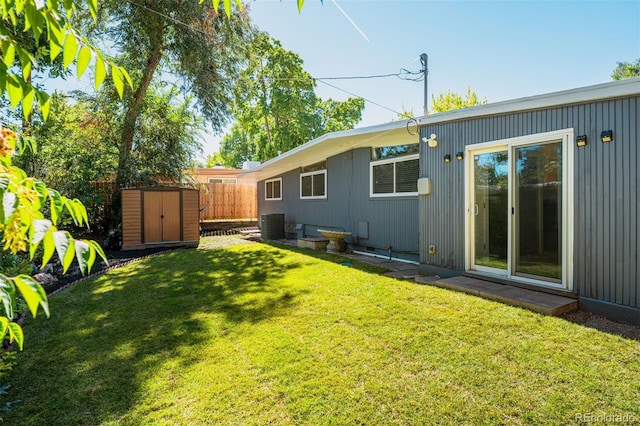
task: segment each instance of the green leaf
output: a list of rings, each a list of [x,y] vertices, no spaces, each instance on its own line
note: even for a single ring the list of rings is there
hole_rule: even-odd
[[[39,39],[42,29],[37,23],[37,17],[38,13],[34,3],[29,2],[25,2],[25,9],[24,18],[25,25],[24,32],[31,30],[36,40]]]
[[[223,0],[225,12],[228,18],[230,18],[231,14],[231,0]]]
[[[123,96],[124,86],[123,77],[119,68],[111,64],[111,73],[113,82],[116,89],[120,98],[124,97]]]
[[[22,274],[14,278],[14,282],[18,290],[19,290],[34,318],[36,317],[38,307],[42,306],[47,317],[50,317],[46,293],[42,286],[30,276]]]
[[[55,38],[50,38],[49,49],[49,53],[51,60],[52,63],[62,51],[62,45],[58,40],[58,38],[53,37]],[[60,39],[63,38],[59,35],[56,35],[56,37],[60,37]],[[55,33],[54,31],[50,31],[50,33]]]
[[[220,0],[212,0],[213,7],[216,12],[219,10],[219,6]]]
[[[5,223],[14,212],[18,204],[18,200],[16,196],[13,192],[8,191],[4,191],[2,198],[2,205],[4,217],[3,218]]]
[[[74,60],[78,49],[78,43],[76,38],[74,34],[70,32],[67,32],[64,43],[63,54],[63,64],[65,71],[69,67]]]
[[[48,194],[49,189],[46,186],[42,181],[37,181],[34,185],[35,190],[38,192],[39,197],[42,204],[46,201]],[[35,145],[31,148],[31,149],[33,153],[37,153]]]
[[[49,191],[50,207],[50,213],[51,219],[54,224],[58,224],[57,223],[58,218],[62,211],[64,207],[64,200],[58,191],[50,189]]]
[[[97,255],[99,255],[103,260],[107,266],[109,265],[108,260],[104,252],[102,247],[96,242],[92,240],[87,241],[94,249]]]
[[[8,323],[9,337],[11,343],[15,341],[18,345],[20,350],[23,350],[24,337],[22,329],[19,324],[12,322]]]
[[[299,13],[300,12],[303,6],[304,2],[304,0],[297,0],[297,5]]]
[[[41,267],[45,266],[51,258],[55,250],[55,246],[54,233],[58,230],[52,225],[45,235],[43,239],[43,248],[42,263]]]
[[[49,95],[44,92],[38,90],[37,95],[38,103],[40,107],[40,110],[43,116],[43,119],[46,121],[48,117],[50,109],[50,99]]]
[[[0,316],[0,339],[4,340],[4,338],[8,330],[9,321],[8,317]]]
[[[52,226],[52,221],[45,219],[34,219],[32,224],[30,228],[30,258],[33,259],[37,248],[40,243],[44,238],[47,233]]]
[[[79,51],[77,65],[77,77],[79,80],[84,73],[90,62],[91,58],[91,50],[86,46],[82,46]]]
[[[7,42],[9,43],[3,43],[4,52],[3,53],[3,61],[7,68],[11,68],[12,67],[15,60],[15,56],[16,52],[15,45],[11,42]]]
[[[5,315],[9,318],[13,318],[15,314],[14,310],[14,306],[16,306],[15,293],[15,288],[9,279],[3,275],[0,275],[0,297],[4,311]],[[4,336],[4,333],[1,335]]]
[[[56,231],[53,236],[55,243],[56,249],[58,256],[61,261],[63,268],[63,273],[67,273],[66,272],[73,261],[75,253],[74,248],[74,240],[70,234],[66,231]]]
[[[87,4],[88,4],[91,15],[94,20],[94,22],[97,18],[98,3],[97,0],[87,0]]]
[[[75,251],[76,257],[83,277],[90,269],[89,263],[93,263],[95,260],[95,251],[91,250],[90,246],[86,241],[76,240],[74,244]]]
[[[18,50],[18,54],[20,61],[22,69],[22,78],[26,81],[30,79],[33,61],[35,60],[28,52],[23,49]]]
[[[128,84],[131,89],[133,89],[133,84],[130,76],[126,70],[122,67],[118,67],[120,71],[124,77]]]
[[[85,207],[80,200],[76,199],[71,200],[66,200],[65,203],[66,208],[69,213],[77,226],[82,226],[85,222],[88,227],[88,217],[87,212]]]
[[[89,221],[88,214],[86,208],[83,203],[79,200],[78,199],[74,199],[74,203],[76,206],[77,211],[81,214],[81,217],[86,225],[89,226]]]
[[[96,59],[95,68],[95,82],[94,86],[96,90],[101,86],[105,79],[107,74],[106,70],[106,66],[104,60],[98,55]]]
[[[11,107],[15,109],[18,104],[19,104],[23,97],[23,89],[18,77],[11,73],[7,73],[7,83],[6,88],[7,94],[10,100]]]
[[[23,97],[22,104],[23,115],[25,120],[29,121],[35,98],[35,89],[31,87],[27,87],[27,90]]]
[[[71,17],[73,10],[74,7],[73,0],[65,0],[63,1],[64,5],[64,8],[66,12],[67,16],[67,18],[71,18]]]

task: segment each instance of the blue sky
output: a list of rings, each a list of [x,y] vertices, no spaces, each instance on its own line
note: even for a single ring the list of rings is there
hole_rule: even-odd
[[[254,23],[303,59],[305,68],[313,77],[362,76],[396,73],[402,68],[412,71],[420,71],[419,55],[424,52],[429,56],[428,95],[451,91],[463,93],[469,87],[488,102],[507,100],[607,82],[618,61],[633,61],[640,56],[640,0],[618,1],[461,1],[390,0],[382,1],[334,0],[354,23],[348,20],[332,0],[307,0],[299,14],[294,0],[258,0],[250,3],[250,13]],[[382,105],[388,110],[367,102],[359,127],[387,122],[397,118],[393,111],[409,110],[420,116],[423,110],[423,83],[391,78],[329,81],[335,86]],[[343,100],[351,95],[318,82],[317,95]],[[217,150],[219,137],[207,137],[205,155]]]
[[[450,91],[463,92],[469,87],[490,102],[517,98],[600,83],[608,81],[617,61],[632,61],[640,56],[640,0],[630,1],[378,1],[334,0],[369,39],[369,42],[341,12],[332,0],[317,1],[307,0],[299,14],[294,1],[257,0],[250,4],[251,17],[257,26],[281,41],[284,47],[300,55],[308,72],[314,77],[359,76],[395,73],[402,68],[417,72],[422,67],[417,59],[422,52],[429,55],[428,92],[432,94]],[[423,108],[423,84],[391,77],[382,79],[330,81],[334,85],[396,111],[407,109],[421,116]],[[367,102],[361,125],[370,125],[395,120],[395,113]],[[323,98],[344,99],[350,95],[319,83],[316,92]]]
[[[303,59],[305,68],[313,77],[363,76],[396,73],[402,68],[412,71],[420,71],[419,55],[424,52],[429,56],[428,95],[451,91],[464,93],[468,87],[490,103],[607,82],[618,61],[634,61],[640,57],[640,0],[614,1],[512,1],[344,0],[307,0],[299,14],[294,0],[256,0],[249,3],[250,14],[255,25],[280,41],[285,48],[296,53]],[[395,111],[408,110],[419,116],[423,111],[423,83],[391,78],[331,81],[332,85],[382,105],[388,109],[366,102],[360,127],[396,120]],[[323,98],[343,100],[351,95],[318,82],[316,93]],[[206,135],[203,157],[219,149],[220,136]],[[353,22],[341,12],[336,2]]]

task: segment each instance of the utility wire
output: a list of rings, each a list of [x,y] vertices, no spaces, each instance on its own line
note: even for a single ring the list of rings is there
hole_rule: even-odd
[[[423,71],[409,71],[403,68],[398,73],[380,74],[376,75],[354,76],[324,77],[313,78],[316,80],[345,80],[368,79],[395,77],[405,80],[414,81],[422,81],[424,77]],[[148,11],[164,18],[200,34],[207,35],[205,32],[199,29],[195,28],[191,25],[144,5],[132,0],[126,0],[128,3]],[[273,78],[265,77],[273,81],[288,80],[306,80],[302,78]]]
[[[326,82],[325,80],[344,80],[367,79],[394,77],[411,81],[420,81],[424,78],[422,71],[416,72],[409,71],[403,68],[399,73],[384,74],[363,76],[330,77],[312,78],[317,81],[355,97],[363,99],[365,101],[394,113],[401,114],[401,113],[378,103]],[[191,30],[207,36],[205,32],[177,19],[132,0],[125,0],[130,4],[146,10]],[[307,80],[300,78],[268,78],[273,81],[298,80]]]
[[[397,111],[375,102],[363,97],[331,84],[324,81],[319,81],[322,83],[329,86],[346,93],[352,96],[363,99],[365,101],[392,112],[400,115],[401,113]]]
[[[125,0],[129,3],[133,5],[146,10],[155,14],[171,21],[175,23],[191,30],[202,34],[206,36],[207,34],[203,31],[192,26],[191,25],[170,16],[149,7],[145,5],[137,3],[136,1],[130,0]]]

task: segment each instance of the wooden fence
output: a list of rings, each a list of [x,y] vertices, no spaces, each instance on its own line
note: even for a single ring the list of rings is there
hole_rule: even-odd
[[[224,183],[212,183],[210,184],[203,184],[200,188],[200,207],[201,211],[200,218],[201,221],[217,220],[257,220],[257,187],[255,183],[238,183],[234,184]]]

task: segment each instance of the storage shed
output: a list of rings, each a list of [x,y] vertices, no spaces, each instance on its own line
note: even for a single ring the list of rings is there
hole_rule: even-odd
[[[151,187],[122,190],[122,250],[128,250],[162,246],[197,246],[199,242],[199,190],[193,189],[161,186]]]

